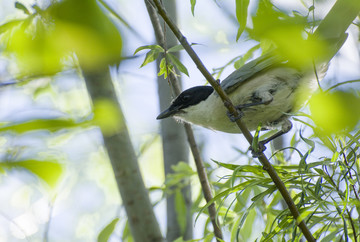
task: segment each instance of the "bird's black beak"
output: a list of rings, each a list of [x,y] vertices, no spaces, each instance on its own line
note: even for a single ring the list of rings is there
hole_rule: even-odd
[[[161,119],[167,118],[172,116],[178,112],[179,110],[180,109],[176,108],[170,106],[170,107],[159,114],[156,119],[158,120]]]

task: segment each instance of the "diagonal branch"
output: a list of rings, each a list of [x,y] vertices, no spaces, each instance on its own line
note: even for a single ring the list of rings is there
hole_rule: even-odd
[[[213,199],[212,191],[210,185],[207,175],[206,169],[200,155],[195,139],[191,125],[185,123],[184,126],[191,151],[193,155],[197,170],[197,172],[200,182],[205,199],[207,203]],[[165,39],[163,31],[157,14],[155,10],[151,4],[146,0],[145,2],[154,30],[157,41],[159,45],[166,49],[166,44],[164,40]],[[209,216],[213,226],[214,230],[215,237],[217,238],[217,241],[223,240],[223,237],[219,222],[216,215],[216,208],[214,203],[208,207]],[[169,74],[169,79],[172,88],[175,95],[179,95],[181,91],[176,75],[171,72]]]
[[[200,59],[182,34],[178,28],[172,21],[159,1],[160,0],[152,0],[153,4],[155,5],[158,12],[167,24],[192,59],[200,71],[218,94],[224,103],[225,106],[229,111],[236,119],[236,123],[247,140],[251,145],[253,138],[249,131],[239,118],[239,114],[237,110],[234,106],[229,98],[221,87],[219,82],[217,82],[206,68]],[[299,227],[308,241],[316,241],[315,239],[306,225],[303,220],[299,221],[300,217],[300,214],[294,202],[286,188],[285,185],[278,175],[276,171],[272,166],[266,156],[262,153],[258,158],[262,164],[265,171],[266,170],[271,178],[283,197],[287,204],[291,213],[296,221]]]

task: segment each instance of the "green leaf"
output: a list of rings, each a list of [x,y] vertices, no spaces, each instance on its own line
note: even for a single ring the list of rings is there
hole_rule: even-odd
[[[23,160],[25,161],[4,162],[0,163],[3,168],[6,169],[10,169],[21,168],[25,169],[29,171],[45,182],[51,187],[55,187],[55,186],[59,180],[63,172],[63,168],[62,165],[57,162],[53,161],[49,161],[29,160]]]
[[[0,34],[2,34],[7,31],[10,30],[11,30],[15,27],[19,26],[20,24],[24,23],[24,20],[11,20],[1,25],[0,26]]]
[[[307,144],[311,147],[310,151],[309,151],[310,153],[314,151],[315,147],[315,142],[312,140],[306,138],[302,136],[302,132],[299,132],[300,138]]]
[[[50,119],[48,120],[44,119],[42,120],[33,120],[23,123],[16,123],[6,124],[0,125],[0,132],[9,131],[19,133],[23,133],[36,130],[46,130],[52,132],[54,132],[62,129],[71,128],[82,127],[92,124],[89,121],[80,123],[73,121],[75,120],[67,119]]]
[[[139,67],[142,67],[156,60],[158,57],[160,53],[158,50],[150,50],[146,55],[146,56],[141,66]]]
[[[167,52],[170,52],[168,53],[173,52],[177,52],[184,49],[184,48],[181,44],[177,44],[179,45],[176,45],[167,50]]]
[[[310,110],[314,121],[327,135],[336,134],[340,134],[344,132],[353,130],[359,122],[360,118],[360,111],[358,107],[360,106],[360,99],[357,95],[352,92],[335,91],[331,92],[320,92],[312,96],[309,102],[310,106]]]
[[[122,39],[118,29],[110,18],[108,13],[105,13],[95,0],[84,0],[80,1],[64,0],[52,5],[48,10],[49,15],[55,26],[50,40],[55,43],[55,47],[61,48],[67,51],[74,51],[79,59],[82,68],[87,68],[92,70],[113,64],[117,64],[121,61]]]
[[[231,164],[227,163],[223,163],[212,159],[213,162],[220,166],[228,169],[233,170],[237,169],[239,166],[240,165]]]
[[[14,29],[9,37],[5,47],[5,53],[16,57],[17,65],[23,75],[29,75],[33,76],[42,75],[52,75],[62,70],[69,57],[74,53],[82,66],[80,67],[92,70],[113,64],[117,64],[121,61],[122,39],[120,34],[117,28],[114,24],[98,5],[96,0],[84,0],[80,1],[64,0],[51,5],[50,7],[43,11],[40,18],[30,15],[19,28]],[[21,3],[16,5],[19,9],[26,11]]]
[[[236,15],[238,22],[240,26],[237,33],[236,40],[236,41],[238,40],[245,29],[247,21],[247,16],[248,8],[250,0],[236,0]]]
[[[194,16],[194,12],[196,3],[196,0],[190,0],[191,6],[191,11],[193,16]]]
[[[255,219],[256,219],[257,213],[255,209],[251,209],[248,214],[246,218],[245,222],[242,227],[241,230],[240,234],[244,242],[245,241],[249,241],[249,240],[251,237],[252,231],[253,229],[257,230],[257,229],[254,223]]]
[[[31,14],[27,8],[21,3],[17,1],[15,3],[15,8],[21,10],[26,14],[29,15]]]
[[[185,200],[181,192],[181,189],[176,189],[175,196],[175,206],[177,218],[177,221],[180,227],[182,235],[185,231],[186,227],[186,218],[187,212]]]
[[[335,230],[337,231],[334,231],[326,236],[320,241],[322,242],[326,242],[335,241],[337,237],[338,238],[340,238],[336,235],[341,231],[339,230]]]
[[[168,53],[167,55],[169,58],[179,71],[187,75],[188,76],[189,76],[187,68],[185,67],[175,55]]]
[[[94,105],[93,109],[94,115],[94,121],[95,125],[99,126],[104,136],[111,136],[122,131],[122,130],[126,128],[124,123],[124,119],[118,103],[117,103],[110,99],[102,98],[104,99],[98,99],[94,101]]]
[[[263,125],[259,124],[255,132],[252,142],[251,146],[255,153],[259,151],[259,145],[258,147],[259,140],[259,136],[261,128],[261,126]]]
[[[115,218],[99,233],[97,240],[99,242],[107,242],[109,239],[111,235],[115,229],[118,222],[119,222],[119,218]]]
[[[264,199],[265,196],[270,195],[275,191],[277,190],[276,186],[271,186],[271,187],[263,192],[262,192],[259,194],[258,194],[251,199],[251,201],[255,202],[259,200],[260,198],[261,200]]]
[[[164,52],[164,49],[159,45],[144,45],[146,46],[142,46],[136,49],[134,53],[134,55],[140,51],[148,49],[151,50],[162,52]]]
[[[166,63],[166,59],[164,58],[162,58],[160,62],[158,76],[164,75],[164,78],[168,77],[167,76],[167,72],[168,72]]]

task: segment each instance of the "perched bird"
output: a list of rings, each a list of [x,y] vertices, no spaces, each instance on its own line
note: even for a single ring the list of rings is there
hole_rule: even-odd
[[[287,62],[282,62],[279,56],[270,54],[266,54],[246,64],[231,74],[221,82],[221,86],[228,95],[232,102],[239,111],[243,122],[249,130],[255,130],[260,123],[263,129],[271,129],[280,127],[281,131],[275,135],[278,136],[291,130],[292,125],[288,118],[290,114],[297,110],[305,100],[304,95],[308,97],[317,86],[317,81],[313,72],[309,71],[305,73],[293,67]],[[173,116],[176,119],[211,129],[229,133],[240,133],[240,130],[232,118],[227,115],[227,111],[221,99],[211,86],[196,86],[182,92],[172,103],[169,108],[158,115],[157,119],[161,119]],[[318,72],[318,76],[321,78],[327,69],[327,65],[324,65]]]
[[[288,117],[300,108],[311,94],[318,87],[317,81],[322,79],[327,71],[328,63],[344,43],[347,37],[345,32],[360,11],[360,3],[347,0],[339,0],[321,23],[311,38],[322,41],[326,44],[324,56],[312,56],[304,66],[297,65],[296,61],[279,55],[273,51],[247,63],[232,73],[219,84],[229,97],[240,113],[241,119],[249,130],[254,130],[260,125],[265,129],[282,128],[279,132],[262,142],[264,144],[290,130],[292,125]],[[211,129],[231,133],[237,133],[241,132],[234,121],[234,117],[229,116],[223,102],[211,86],[196,86],[184,91],[171,103],[170,107],[159,114],[157,119],[163,119],[169,117]]]

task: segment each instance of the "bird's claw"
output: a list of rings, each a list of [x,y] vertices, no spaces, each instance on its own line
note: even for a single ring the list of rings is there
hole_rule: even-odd
[[[238,115],[236,116],[233,115],[235,114],[228,112],[230,111],[227,111],[227,115],[229,118],[231,122],[235,122],[243,117],[244,115],[242,111],[238,110]]]
[[[249,147],[250,152],[251,150],[252,156],[253,158],[257,158],[263,154],[263,153],[266,149],[265,143],[261,141],[258,142],[258,146],[257,150],[254,150],[252,146]]]

